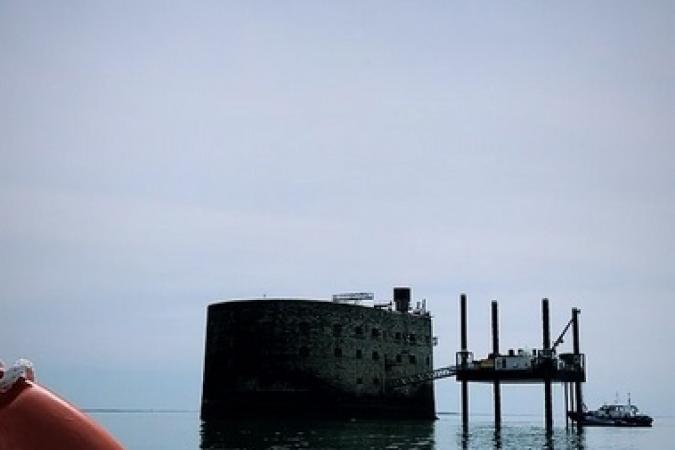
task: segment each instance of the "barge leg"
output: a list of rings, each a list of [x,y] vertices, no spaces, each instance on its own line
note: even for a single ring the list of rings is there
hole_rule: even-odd
[[[553,427],[552,406],[552,391],[551,393],[552,388],[550,380],[545,380],[544,384],[545,404],[545,423],[546,431],[548,432],[552,431]]]
[[[572,308],[572,320],[573,342],[573,352],[578,358],[580,354],[579,335],[579,329],[578,318],[580,311],[578,308]],[[583,407],[582,384],[580,381],[574,383],[575,387],[576,413],[579,415],[583,414]],[[583,426],[580,420],[576,421],[578,429],[583,427]]]
[[[461,341],[461,351],[466,353],[468,344],[467,343],[467,301],[466,294],[461,294],[460,299]],[[468,430],[469,410],[469,396],[468,383],[465,379],[462,383],[461,393],[462,411],[462,423],[464,430]]]
[[[496,428],[501,428],[501,400],[500,385],[500,381],[497,380],[493,382],[494,407],[494,423]]]
[[[492,325],[492,336],[493,350],[492,348],[493,358],[499,355],[499,339],[498,316],[498,306],[497,301],[492,301],[491,307]],[[495,428],[501,428],[501,403],[500,380],[494,380],[493,385],[494,409],[494,420]]]
[[[548,432],[552,431],[553,427],[552,404],[552,389],[550,376],[544,379],[544,390],[545,412],[545,421],[546,431]],[[542,312],[543,334],[543,347],[546,357],[550,357],[550,331],[549,308],[549,302],[547,298],[542,299]]]
[[[568,397],[569,383],[564,381],[563,386],[564,392],[565,414],[565,421],[566,431],[569,427],[569,395]]]
[[[575,398],[575,394],[574,383],[572,382],[568,383],[569,395],[569,409],[573,414],[574,417],[576,417]],[[571,424],[574,425],[574,422]]]

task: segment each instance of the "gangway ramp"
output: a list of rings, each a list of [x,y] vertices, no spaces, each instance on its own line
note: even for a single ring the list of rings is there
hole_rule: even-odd
[[[421,383],[449,377],[455,376],[457,371],[456,366],[449,366],[436,369],[432,371],[423,372],[402,377],[387,381],[387,385],[392,388],[397,388],[412,384]]]

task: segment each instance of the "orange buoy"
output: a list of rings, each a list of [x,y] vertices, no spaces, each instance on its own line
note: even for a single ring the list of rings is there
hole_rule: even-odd
[[[122,446],[101,426],[76,408],[54,394],[22,376],[4,392],[0,391],[0,450],[123,450]],[[0,376],[4,373],[0,368]]]

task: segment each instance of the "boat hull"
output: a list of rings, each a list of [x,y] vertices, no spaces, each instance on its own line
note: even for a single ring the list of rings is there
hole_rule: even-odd
[[[648,416],[638,416],[619,418],[603,417],[599,417],[586,413],[580,419],[578,414],[570,412],[569,417],[574,421],[578,422],[584,426],[613,427],[652,427],[653,419]]]

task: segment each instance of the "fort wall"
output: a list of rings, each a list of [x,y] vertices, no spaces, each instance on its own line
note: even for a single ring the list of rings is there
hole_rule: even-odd
[[[390,390],[386,381],[402,376],[431,370],[433,366],[431,316],[349,304],[308,300],[261,300],[231,301],[210,305],[208,309],[202,408],[202,418],[242,416],[282,413],[341,416],[370,416],[435,417],[433,386],[431,382]]]

